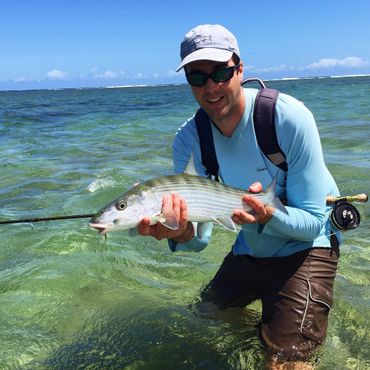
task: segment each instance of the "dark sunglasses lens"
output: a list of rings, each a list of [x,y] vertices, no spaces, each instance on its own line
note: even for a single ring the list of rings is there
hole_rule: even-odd
[[[203,86],[206,84],[207,80],[209,77],[216,83],[220,83],[225,82],[231,79],[233,76],[235,70],[238,69],[239,65],[235,66],[229,67],[227,67],[217,70],[208,75],[200,72],[197,72],[186,74],[186,77],[189,84],[193,86]]]
[[[192,74],[186,74],[186,77],[189,84],[193,86],[202,86],[206,83],[207,79],[207,77],[205,74],[199,73],[194,73]]]
[[[212,76],[212,80],[217,83],[219,83],[227,81],[232,78],[232,77],[234,73],[234,67],[226,67],[213,72]]]

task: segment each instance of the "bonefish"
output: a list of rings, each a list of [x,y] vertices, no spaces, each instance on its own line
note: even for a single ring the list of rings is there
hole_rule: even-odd
[[[255,194],[242,189],[234,188],[206,178],[191,174],[185,173],[181,174],[158,177],[136,185],[98,212],[90,221],[89,225],[98,230],[101,235],[116,230],[126,230],[136,227],[144,217],[149,217],[152,225],[158,222],[169,228],[174,230],[178,228],[178,221],[171,213],[165,215],[162,211],[162,200],[165,195],[175,193],[182,197],[187,202],[188,220],[196,222],[215,222],[232,231],[236,232],[236,227],[231,217],[235,209],[243,209],[248,212],[252,211],[251,207],[242,201],[243,194],[248,194],[261,200],[264,204],[277,208],[287,213],[286,209],[275,195],[276,180],[274,179],[265,191]]]

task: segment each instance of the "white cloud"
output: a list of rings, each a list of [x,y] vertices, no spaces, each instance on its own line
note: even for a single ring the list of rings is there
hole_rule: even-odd
[[[139,79],[143,79],[147,77],[146,75],[140,72],[136,74],[135,78]]]
[[[292,68],[285,64],[282,64],[282,65],[271,67],[263,68],[259,69],[255,69],[258,70],[260,72],[277,72],[291,70]]]
[[[34,81],[34,79],[30,78],[25,78],[27,77],[19,76],[21,77],[14,78],[13,81],[17,83],[18,82],[25,82]]]
[[[257,68],[253,65],[244,64],[243,69],[245,71],[252,71],[256,69]]]
[[[53,69],[55,70],[48,71],[46,75],[48,79],[54,79],[52,80],[62,79],[67,76],[67,73],[60,70]]]
[[[369,62],[357,57],[347,57],[342,59],[328,58],[323,58],[321,59],[317,62],[310,64],[305,67],[308,69],[328,68],[337,67],[363,67],[369,65]]]
[[[297,72],[301,72],[309,70],[327,69],[334,68],[359,68],[369,66],[370,64],[369,62],[358,57],[351,56],[342,59],[330,58],[323,58],[316,62],[309,64],[305,66],[290,66],[286,64],[283,64],[276,66],[261,68],[257,68],[254,66],[246,66],[245,70],[255,73],[262,73]]]
[[[108,70],[104,72],[99,74],[96,74],[92,77],[95,79],[117,79],[121,78],[125,76],[125,72],[121,71],[116,72],[114,71]]]

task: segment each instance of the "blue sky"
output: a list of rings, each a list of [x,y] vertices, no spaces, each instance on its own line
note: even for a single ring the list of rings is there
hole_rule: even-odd
[[[185,81],[182,72],[174,73],[179,61],[179,46],[185,33],[196,25],[206,23],[219,23],[230,29],[237,37],[245,67],[245,76],[257,76],[265,79],[307,76],[370,74],[370,0],[282,0],[278,1],[242,0],[173,0],[99,0],[0,0],[0,90],[75,87],[84,87],[143,84],[180,83]]]

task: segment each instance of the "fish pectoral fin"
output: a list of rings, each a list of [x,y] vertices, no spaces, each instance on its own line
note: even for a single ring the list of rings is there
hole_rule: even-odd
[[[167,211],[165,216],[163,213],[161,213],[156,217],[158,221],[166,227],[172,230],[177,230],[179,227],[179,222],[174,212],[172,210],[171,212]]]
[[[230,217],[226,218],[216,218],[212,219],[215,220],[213,221],[219,224],[228,230],[235,232],[237,231],[237,229],[234,223]]]

